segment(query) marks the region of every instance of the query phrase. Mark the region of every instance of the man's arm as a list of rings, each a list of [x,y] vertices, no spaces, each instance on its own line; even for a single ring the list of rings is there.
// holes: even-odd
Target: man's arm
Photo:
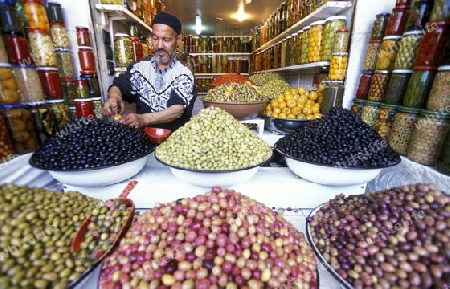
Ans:
[[[133,113],[128,114],[120,121],[121,123],[139,128],[159,123],[168,123],[173,121],[179,118],[183,115],[184,111],[184,105],[172,105],[166,109],[158,112],[152,113],[137,114]]]

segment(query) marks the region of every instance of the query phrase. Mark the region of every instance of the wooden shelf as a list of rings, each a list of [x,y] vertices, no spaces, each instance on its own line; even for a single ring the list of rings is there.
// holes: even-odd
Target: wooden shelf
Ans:
[[[326,69],[330,66],[330,62],[326,61],[322,61],[320,62],[316,62],[305,64],[289,66],[275,69],[265,70],[254,72],[254,74],[260,73],[271,72],[293,71],[305,70],[312,69]]]
[[[102,4],[96,4],[95,7],[97,10],[108,14],[109,17],[123,17],[125,21],[126,20],[130,20],[135,22],[144,28],[149,31],[151,31],[151,27],[149,26],[142,20],[136,16],[122,5]]]

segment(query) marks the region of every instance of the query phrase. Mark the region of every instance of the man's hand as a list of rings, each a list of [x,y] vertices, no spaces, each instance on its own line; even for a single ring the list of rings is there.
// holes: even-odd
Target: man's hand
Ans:
[[[103,106],[103,109],[106,115],[110,117],[113,117],[117,115],[122,114],[125,110],[125,106],[122,100],[121,94],[120,90],[116,87],[112,86],[108,94],[108,98],[105,102]]]
[[[136,128],[142,128],[146,126],[147,122],[146,123],[146,118],[144,114],[129,113],[118,122],[127,125],[132,126]]]

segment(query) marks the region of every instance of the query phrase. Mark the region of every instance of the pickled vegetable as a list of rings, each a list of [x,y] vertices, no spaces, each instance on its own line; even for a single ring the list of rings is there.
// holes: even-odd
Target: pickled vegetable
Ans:
[[[209,90],[207,94],[203,98],[203,100],[208,101],[231,102],[252,102],[267,101],[268,99],[267,97],[258,93],[256,89],[247,83],[243,84],[231,83],[221,85]]]
[[[14,155],[14,151],[13,148],[6,124],[5,123],[3,117],[0,117],[0,163],[7,161]]]
[[[403,101],[403,105],[408,107],[421,109],[425,108],[427,101],[436,73],[436,67],[424,66],[416,66],[406,89],[405,96]]]
[[[395,58],[394,69],[412,69],[417,58],[417,52],[420,44],[423,38],[423,30],[416,30],[404,33],[403,37],[400,41],[398,51]]]
[[[377,115],[379,110],[380,102],[368,101],[366,101],[364,106],[361,112],[361,118],[368,126],[372,127],[375,123]]]
[[[55,66],[57,65],[56,61],[56,57],[53,44],[51,37],[49,33],[39,29],[29,29],[28,34],[31,50],[31,54],[36,65],[39,66]]]
[[[334,81],[343,81],[345,77],[346,73],[348,58],[348,53],[341,52],[337,52],[332,54],[331,62],[329,71],[328,76],[329,80]]]
[[[367,47],[364,60],[363,67],[364,70],[375,70],[376,68],[377,61],[380,47],[381,43],[381,40],[370,40]]]
[[[28,24],[30,28],[34,28],[41,29],[45,31],[49,32],[50,29],[47,14],[45,8],[41,3],[40,1],[32,0],[25,0],[23,6],[24,11],[27,16]]]
[[[450,66],[442,66],[438,68],[438,69],[431,88],[427,102],[426,109],[443,112],[449,112],[450,110]]]
[[[118,33],[115,35],[114,46],[114,51],[116,63],[117,68],[118,67],[126,67],[131,64],[134,60],[133,48],[132,41],[129,39],[128,35],[122,33]]]
[[[14,75],[13,76],[12,66],[8,64],[0,64],[0,104],[12,103],[16,103],[20,101],[20,96]]]
[[[308,62],[313,62],[322,61],[322,51],[324,39],[323,34],[324,27],[325,25],[325,21],[315,21],[317,22],[313,22],[310,26],[310,38],[309,43],[308,58]]]
[[[391,131],[388,138],[388,141],[391,147],[397,152],[402,155],[406,155],[411,138],[411,136],[417,116],[420,110],[418,109],[414,109],[401,106],[398,106],[397,111],[394,116]]]
[[[390,13],[381,13],[376,15],[376,19],[372,27],[371,36],[371,40],[382,40],[385,34],[386,29],[389,21]]]
[[[64,24],[56,23],[52,23],[50,30],[51,31],[51,35],[53,42],[55,48],[63,48],[68,49],[70,48],[68,35]]]
[[[74,78],[75,76],[75,70],[73,64],[73,58],[71,53],[69,49],[55,49],[55,53],[57,65],[58,73],[61,78]]]
[[[402,36],[387,36],[383,38],[378,55],[376,67],[377,70],[393,70],[395,61],[396,60],[397,52],[399,48],[399,42],[402,38]]]
[[[396,105],[400,105],[403,103],[403,99],[410,79],[413,72],[413,70],[404,70],[398,69],[400,70],[393,70],[391,77],[390,77],[388,86],[385,94],[384,101],[387,104]]]
[[[384,101],[386,92],[389,82],[391,75],[388,70],[377,70],[374,74],[369,90],[367,99],[371,101]]]
[[[387,140],[389,136],[393,122],[393,117],[396,111],[397,106],[385,104],[381,104],[380,109],[377,115],[373,128],[378,132],[380,136],[383,140]]]
[[[43,88],[38,74],[35,65],[29,65],[23,66],[19,64],[13,66],[13,70],[20,93],[21,102],[26,103],[44,102],[45,96]]]

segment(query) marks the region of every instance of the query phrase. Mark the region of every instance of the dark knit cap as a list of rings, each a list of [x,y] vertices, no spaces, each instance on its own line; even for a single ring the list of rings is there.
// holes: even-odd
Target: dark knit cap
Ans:
[[[152,21],[151,26],[153,27],[154,24],[163,24],[167,25],[173,29],[177,34],[181,34],[182,24],[181,26],[181,21],[174,14],[167,12],[163,11],[156,14],[156,15]]]

